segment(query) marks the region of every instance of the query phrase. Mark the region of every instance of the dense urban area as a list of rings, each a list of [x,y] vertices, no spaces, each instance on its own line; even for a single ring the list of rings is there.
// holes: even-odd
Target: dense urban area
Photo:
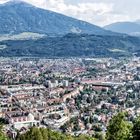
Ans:
[[[113,116],[120,112],[125,112],[125,118],[130,124],[139,116],[140,112],[140,58],[136,57],[115,59],[111,58],[78,58],[60,59],[26,58],[0,58],[0,121],[2,125],[1,131],[5,133],[9,138],[16,139],[17,135],[21,135],[33,130],[34,128],[35,134],[37,130],[48,131],[52,133],[63,133],[74,137],[85,135],[91,137],[97,138],[101,137],[103,138],[108,130],[108,125]],[[79,140],[84,140],[87,138],[79,138]],[[121,113],[117,116],[123,116]],[[52,140],[58,140],[56,139],[49,139]],[[114,140],[113,138],[109,140]]]

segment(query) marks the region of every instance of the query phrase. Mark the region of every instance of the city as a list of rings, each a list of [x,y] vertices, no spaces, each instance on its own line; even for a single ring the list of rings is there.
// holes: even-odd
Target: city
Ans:
[[[115,59],[113,58],[64,58],[60,59],[32,58],[26,58],[0,58],[0,99],[0,117],[2,122],[4,122],[4,131],[6,134],[14,139],[17,134],[17,129],[21,134],[26,132],[30,128],[34,126],[38,127],[49,128],[53,130],[63,132],[77,136],[81,134],[86,134],[93,136],[100,132],[105,133],[110,119],[119,112],[125,111],[128,112],[127,120],[131,122],[139,115],[140,111],[140,58],[136,57]]]
[[[47,0],[0,0],[0,140],[140,140],[140,13],[140,0]]]

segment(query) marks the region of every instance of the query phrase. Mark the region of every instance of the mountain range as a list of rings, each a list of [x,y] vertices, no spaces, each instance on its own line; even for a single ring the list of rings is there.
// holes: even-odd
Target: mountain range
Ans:
[[[85,33],[90,34],[105,35],[116,34],[109,31],[105,30],[99,27],[89,23],[69,17],[64,15],[47,10],[41,9],[27,3],[20,1],[15,1],[16,0],[3,4],[0,5],[0,34],[18,34],[24,32],[31,32],[43,34],[53,35],[58,34],[63,35],[69,33]]]
[[[104,27],[104,29],[106,29],[114,32],[123,33],[135,36],[140,36],[140,21],[136,21],[134,22],[119,22],[113,23]]]
[[[110,31],[94,25],[87,22],[76,19],[54,12],[47,10],[41,9],[24,2],[14,1],[10,2],[0,5],[0,56],[9,57],[17,56],[38,57],[110,57],[131,56],[135,54],[140,57],[140,38],[127,35],[128,34],[122,34]],[[137,31],[138,26],[135,31]]]

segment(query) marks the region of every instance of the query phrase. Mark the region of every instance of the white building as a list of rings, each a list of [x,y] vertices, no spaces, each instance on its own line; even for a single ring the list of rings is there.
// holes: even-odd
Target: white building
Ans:
[[[63,80],[63,86],[68,87],[69,85],[69,84],[68,80]]]

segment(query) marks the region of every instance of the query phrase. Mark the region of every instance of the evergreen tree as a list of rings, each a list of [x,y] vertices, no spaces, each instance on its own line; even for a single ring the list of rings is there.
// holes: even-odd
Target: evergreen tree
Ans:
[[[134,121],[133,125],[132,132],[132,140],[140,140],[140,117],[139,117]]]

